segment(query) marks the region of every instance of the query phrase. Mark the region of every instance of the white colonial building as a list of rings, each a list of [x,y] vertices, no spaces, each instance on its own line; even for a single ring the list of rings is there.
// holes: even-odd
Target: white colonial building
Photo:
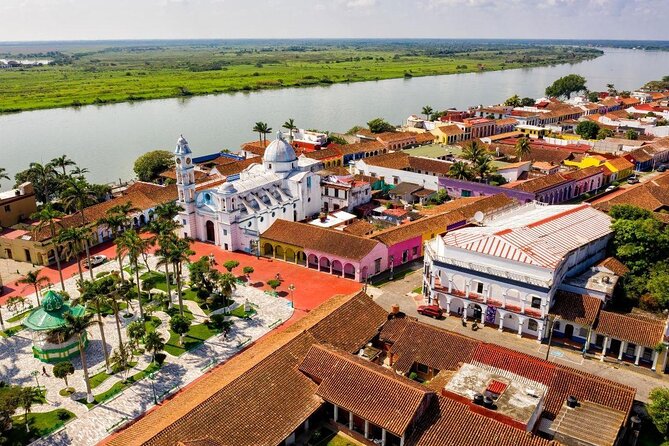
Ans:
[[[320,176],[314,173],[320,166],[319,162],[302,156],[298,159],[292,146],[278,132],[277,139],[269,144],[260,163],[253,163],[238,175],[234,175],[217,182],[196,184],[194,178],[194,168],[191,151],[186,140],[182,137],[178,140],[175,152],[178,202],[184,209],[180,214],[184,236],[216,244],[227,250],[243,250],[251,253],[259,236],[278,219],[297,221],[318,215],[321,208]]]
[[[488,218],[478,214],[478,225],[453,231],[428,243],[425,249],[424,287],[426,303],[438,305],[447,311],[468,318],[475,318],[482,323],[498,326],[500,331],[505,329],[534,336],[540,340],[545,335],[549,309],[555,302],[555,294],[565,278],[576,276],[603,258],[611,233],[609,216],[587,205],[561,205],[549,206],[534,202]]]

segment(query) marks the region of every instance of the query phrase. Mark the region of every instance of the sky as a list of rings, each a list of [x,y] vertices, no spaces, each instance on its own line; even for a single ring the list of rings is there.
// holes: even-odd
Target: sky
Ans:
[[[73,40],[233,38],[507,38],[669,40],[669,27],[665,25],[669,12],[669,0],[0,0],[0,41]]]

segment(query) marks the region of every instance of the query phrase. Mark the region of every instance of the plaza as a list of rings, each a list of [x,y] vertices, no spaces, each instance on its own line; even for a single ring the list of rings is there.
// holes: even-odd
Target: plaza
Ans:
[[[109,394],[109,398],[89,406],[83,403],[86,397],[81,360],[77,353],[70,358],[76,372],[68,378],[68,385],[77,391],[72,395],[60,396],[59,391],[65,387],[63,380],[53,376],[51,365],[44,363],[33,354],[33,340],[29,330],[20,326],[25,320],[9,312],[5,306],[1,307],[7,331],[18,330],[11,336],[0,339],[0,374],[5,382],[26,386],[38,386],[46,390],[46,403],[32,406],[32,413],[47,412],[62,408],[74,413],[77,417],[52,435],[38,440],[37,444],[88,445],[95,444],[135,418],[141,415],[163,399],[168,398],[218,365],[253,344],[271,330],[291,324],[334,294],[345,294],[359,289],[359,284],[334,277],[323,280],[318,272],[240,253],[225,252],[214,246],[196,242],[192,247],[194,253],[192,261],[210,255],[220,266],[227,260],[238,260],[241,266],[252,266],[255,271],[250,276],[249,284],[239,282],[231,297],[235,308],[249,302],[255,312],[251,318],[230,317],[234,323],[228,334],[217,334],[203,341],[196,347],[177,356],[169,355],[169,315],[162,311],[153,311],[152,316],[160,321],[156,329],[168,343],[164,364],[157,372],[126,387],[120,392],[115,392],[115,387],[121,386],[124,379],[150,370],[152,356],[145,352],[135,358],[136,363],[128,371],[109,376],[92,389],[97,401]],[[88,330],[87,363],[90,377],[104,377],[106,369],[99,328],[94,326]],[[119,343],[114,316],[105,316],[103,320],[107,349],[111,353]],[[118,270],[118,263],[113,260],[115,247],[102,245],[93,252],[108,255],[110,260],[94,269],[93,275]],[[64,265],[65,291],[73,299],[78,298],[76,265]],[[191,300],[184,300],[185,310],[193,315],[193,324],[203,324],[210,318],[197,303]],[[135,300],[130,317],[120,317],[122,337],[126,340],[126,327],[140,318]],[[56,271],[45,267],[41,272],[52,280],[51,290],[60,291]],[[275,278],[278,273],[282,283],[276,292],[271,292],[265,281]],[[150,254],[147,259],[150,269],[156,271],[157,258]],[[24,297],[37,309],[37,297],[32,293]],[[21,287],[9,285],[15,295],[21,293]],[[184,284],[187,280],[188,269],[184,267]],[[176,301],[176,291],[172,289],[173,300]],[[292,292],[287,291],[292,283],[294,287]],[[43,295],[51,293],[45,289]],[[172,349],[181,347],[173,344]]]

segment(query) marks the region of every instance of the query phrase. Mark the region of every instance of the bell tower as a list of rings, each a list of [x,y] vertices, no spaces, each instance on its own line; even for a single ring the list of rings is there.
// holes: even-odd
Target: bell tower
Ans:
[[[183,209],[179,214],[180,223],[183,225],[182,232],[182,236],[197,239],[197,233],[195,213],[195,191],[196,187],[194,177],[194,167],[192,157],[192,153],[185,138],[181,135],[177,142],[175,152],[176,185],[178,192],[178,203]]]

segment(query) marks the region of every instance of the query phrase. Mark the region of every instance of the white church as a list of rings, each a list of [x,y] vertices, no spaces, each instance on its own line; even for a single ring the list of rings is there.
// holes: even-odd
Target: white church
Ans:
[[[318,215],[321,209],[320,176],[315,173],[320,167],[320,162],[302,156],[298,158],[293,148],[279,131],[277,139],[269,144],[262,159],[262,164],[254,163],[241,172],[238,179],[232,179],[216,185],[196,185],[192,152],[183,136],[178,139],[175,154],[178,203],[183,209],[179,216],[183,226],[182,231],[183,236],[216,244],[226,250],[238,250],[253,252],[260,235],[278,219],[298,221]]]

